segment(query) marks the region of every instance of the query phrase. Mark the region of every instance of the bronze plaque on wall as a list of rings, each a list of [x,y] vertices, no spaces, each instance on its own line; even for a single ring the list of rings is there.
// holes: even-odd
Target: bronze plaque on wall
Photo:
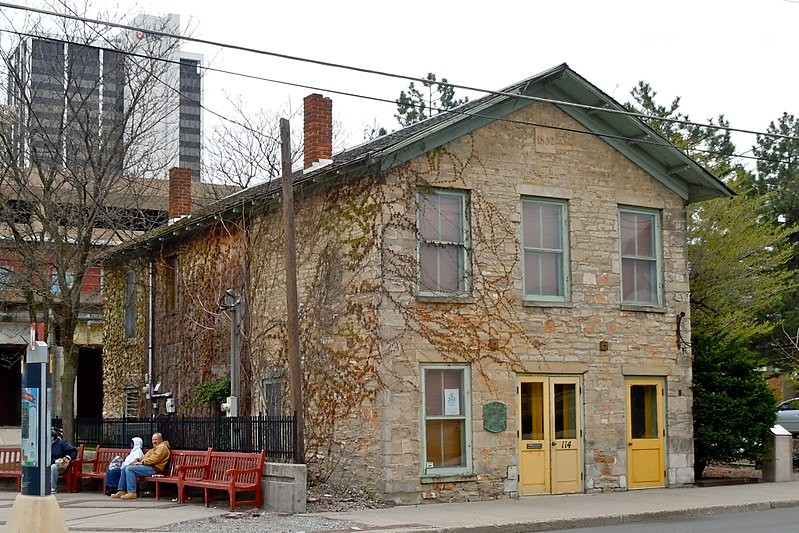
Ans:
[[[504,431],[507,426],[507,409],[505,404],[501,402],[490,402],[484,405],[483,410],[484,429],[490,432],[497,433]]]

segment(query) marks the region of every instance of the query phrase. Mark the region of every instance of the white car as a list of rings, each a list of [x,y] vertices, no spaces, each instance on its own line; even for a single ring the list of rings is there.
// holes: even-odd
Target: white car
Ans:
[[[799,398],[793,398],[779,403],[777,407],[777,418],[775,424],[781,425],[784,428],[792,433],[795,437],[799,435]]]

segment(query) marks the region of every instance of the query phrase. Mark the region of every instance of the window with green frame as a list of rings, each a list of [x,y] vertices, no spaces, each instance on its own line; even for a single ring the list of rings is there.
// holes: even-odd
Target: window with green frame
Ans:
[[[422,366],[422,421],[422,469],[423,475],[446,475],[471,473],[472,466],[471,449],[471,413],[470,374],[468,365],[448,365],[438,364]]]
[[[569,270],[567,203],[565,201],[526,197],[522,201],[522,250],[524,289],[525,300],[568,301],[570,281]]]
[[[660,248],[660,215],[658,211],[625,207],[619,209],[622,304],[640,306],[662,306],[662,283],[661,279],[662,263]]]
[[[418,291],[420,295],[435,296],[462,296],[467,294],[470,288],[469,226],[467,216],[467,195],[466,191],[427,189],[418,193],[418,204],[417,221],[418,231],[417,254],[419,268]]]

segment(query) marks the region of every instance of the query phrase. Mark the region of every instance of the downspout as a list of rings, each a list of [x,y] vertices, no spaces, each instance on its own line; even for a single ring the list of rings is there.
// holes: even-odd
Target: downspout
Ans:
[[[148,361],[147,384],[147,391],[146,398],[150,407],[151,413],[151,417],[155,416],[152,406],[153,386],[154,347],[154,299],[155,283],[154,260],[150,258],[148,269],[149,284],[148,299],[148,316],[147,320],[148,326],[148,342],[147,355]]]

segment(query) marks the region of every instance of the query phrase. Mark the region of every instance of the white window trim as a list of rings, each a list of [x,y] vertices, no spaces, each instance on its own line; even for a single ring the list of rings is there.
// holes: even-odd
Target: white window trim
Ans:
[[[617,222],[619,226],[618,242],[619,258],[619,276],[620,282],[619,286],[621,305],[626,308],[662,308],[664,299],[662,239],[661,210],[626,206],[619,206],[618,211]],[[623,282],[624,284],[623,274],[624,270],[623,265],[625,257],[622,252],[621,219],[622,213],[630,213],[648,215],[654,217],[654,243],[656,270],[656,302],[648,302],[628,301],[624,299]],[[635,258],[638,259],[649,259],[647,258]]]
[[[470,365],[466,364],[422,364],[420,371],[421,390],[420,413],[420,459],[421,473],[422,477],[472,474],[473,469],[472,448],[472,410]],[[425,371],[429,369],[457,369],[463,371],[463,403],[464,413],[459,417],[445,416],[438,416],[428,417],[432,419],[463,419],[465,428],[464,443],[464,452],[466,459],[465,467],[428,468],[426,464],[427,451],[426,446],[426,422],[428,418],[425,414],[426,383]]]
[[[553,199],[537,197],[523,196],[521,200],[522,206],[522,234],[521,238],[522,260],[522,284],[523,300],[528,301],[557,302],[568,302],[571,298],[571,274],[570,270],[569,217],[568,202],[564,200]],[[563,296],[535,295],[526,293],[526,272],[525,261],[526,253],[524,234],[524,203],[541,204],[559,204],[562,208],[561,229],[562,269],[563,277],[562,281],[563,285]],[[540,250],[537,248],[529,248],[532,250]]]
[[[416,257],[417,261],[416,284],[417,295],[427,297],[462,297],[471,295],[472,270],[471,265],[471,250],[470,235],[471,231],[468,213],[469,207],[469,196],[467,191],[452,189],[429,189],[417,191],[416,228]],[[422,196],[431,194],[457,197],[461,200],[462,212],[462,245],[464,269],[463,278],[463,287],[461,291],[451,292],[424,290],[421,286],[421,245],[422,241],[421,234],[420,207],[422,200]],[[459,245],[461,244],[447,241],[426,241],[442,244]]]

